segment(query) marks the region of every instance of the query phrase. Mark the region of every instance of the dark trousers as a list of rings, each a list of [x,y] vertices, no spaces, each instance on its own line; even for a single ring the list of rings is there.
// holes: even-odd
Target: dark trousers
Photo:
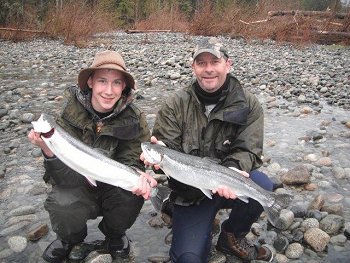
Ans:
[[[117,239],[124,235],[126,230],[132,226],[136,219],[144,203],[144,199],[135,195],[130,192],[118,187],[113,186],[102,183],[98,183],[98,187],[86,186],[83,185],[79,187],[69,188],[62,188],[55,185],[45,201],[45,209],[48,211],[53,231],[57,234],[58,238],[68,243],[75,244],[83,241],[87,234],[87,220],[91,219],[95,219],[99,216],[103,217],[99,224],[99,228],[104,235],[111,239]]]
[[[170,255],[172,262],[181,263],[201,263],[208,262],[208,258],[211,246],[212,236],[211,237],[212,224],[217,212],[221,209],[232,209],[228,219],[225,222],[225,230],[233,233],[237,236],[241,236],[248,233],[252,224],[259,218],[263,210],[262,206],[256,200],[250,199],[248,204],[238,199],[233,200],[223,198],[217,195],[213,195],[213,199],[206,198],[197,205],[187,206],[174,205],[172,224],[173,235]],[[256,183],[268,191],[272,191],[273,184],[267,176],[263,173],[255,170],[250,173],[250,178]]]

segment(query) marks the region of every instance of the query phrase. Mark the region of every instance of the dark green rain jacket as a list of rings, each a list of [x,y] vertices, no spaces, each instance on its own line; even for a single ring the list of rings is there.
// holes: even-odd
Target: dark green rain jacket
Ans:
[[[126,165],[136,167],[141,170],[144,170],[144,164],[138,159],[142,151],[140,146],[141,142],[150,141],[150,131],[144,115],[136,106],[132,104],[133,97],[132,93],[121,98],[112,114],[102,119],[99,118],[94,112],[91,105],[91,92],[82,93],[78,87],[72,87],[67,89],[65,93],[66,103],[60,116],[56,121],[66,132],[111,158]],[[63,187],[73,187],[88,183],[85,178],[68,167],[56,158],[44,160],[44,165],[46,169],[44,177],[45,181]]]
[[[219,102],[211,112],[208,118],[205,114],[205,107],[198,99],[195,93],[193,84],[185,89],[179,91],[167,99],[158,113],[152,134],[162,141],[170,148],[192,155],[217,159],[219,163],[227,167],[234,167],[249,172],[261,166],[262,162],[261,158],[263,147],[264,119],[262,106],[254,95],[242,88],[239,82],[235,77],[228,75],[230,79],[228,90],[223,93]],[[179,204],[191,204],[203,199],[204,195],[198,189],[188,186],[170,178],[169,185],[174,191],[173,195],[177,199]]]

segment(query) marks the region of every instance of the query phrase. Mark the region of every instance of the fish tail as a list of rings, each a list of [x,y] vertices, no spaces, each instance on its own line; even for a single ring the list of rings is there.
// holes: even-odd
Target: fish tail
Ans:
[[[287,208],[291,202],[293,198],[291,195],[287,194],[279,194],[272,192],[271,195],[274,199],[274,201],[273,205],[269,207],[265,206],[264,205],[264,210],[271,224],[275,227],[279,229],[283,229],[285,227],[284,226],[280,219],[279,221],[281,210]]]
[[[162,207],[164,201],[169,197],[171,190],[171,189],[165,186],[160,185],[152,191],[151,197],[150,199],[152,204],[154,208],[157,212],[161,211],[161,207]]]

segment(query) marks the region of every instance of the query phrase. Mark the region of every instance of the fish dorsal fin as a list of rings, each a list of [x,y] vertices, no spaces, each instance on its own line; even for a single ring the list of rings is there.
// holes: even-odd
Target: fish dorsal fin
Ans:
[[[210,190],[206,189],[198,188],[210,199],[212,199],[212,192]]]

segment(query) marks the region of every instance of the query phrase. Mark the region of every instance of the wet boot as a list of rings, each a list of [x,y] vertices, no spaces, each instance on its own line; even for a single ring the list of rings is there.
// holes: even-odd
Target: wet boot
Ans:
[[[52,263],[60,263],[64,261],[70,252],[74,245],[66,243],[58,239],[55,239],[45,250],[42,256],[45,261]]]
[[[74,246],[71,251],[68,257],[70,259],[68,260],[79,261],[84,260],[91,252],[96,250],[96,251],[100,250],[104,248],[104,241],[102,240],[96,240],[92,242],[86,242],[80,243]]]
[[[273,258],[273,254],[269,248],[262,246],[258,248],[249,244],[248,243],[245,237],[241,238],[236,238],[234,234],[226,231],[222,228],[216,247],[217,250],[227,254],[233,255],[243,260],[243,262],[249,262],[252,260],[259,260],[271,262]]]
[[[104,248],[96,252],[103,254],[109,254],[111,255],[113,259],[120,258],[124,258],[122,259],[128,258],[130,251],[130,247],[129,240],[126,235],[125,235],[120,238],[106,238],[104,242]]]
[[[122,243],[121,245],[119,239],[116,243],[116,240],[111,239],[110,242],[109,247],[109,251],[113,259],[120,258],[127,258],[129,255],[130,251],[130,247],[129,240],[125,234],[121,239]]]

